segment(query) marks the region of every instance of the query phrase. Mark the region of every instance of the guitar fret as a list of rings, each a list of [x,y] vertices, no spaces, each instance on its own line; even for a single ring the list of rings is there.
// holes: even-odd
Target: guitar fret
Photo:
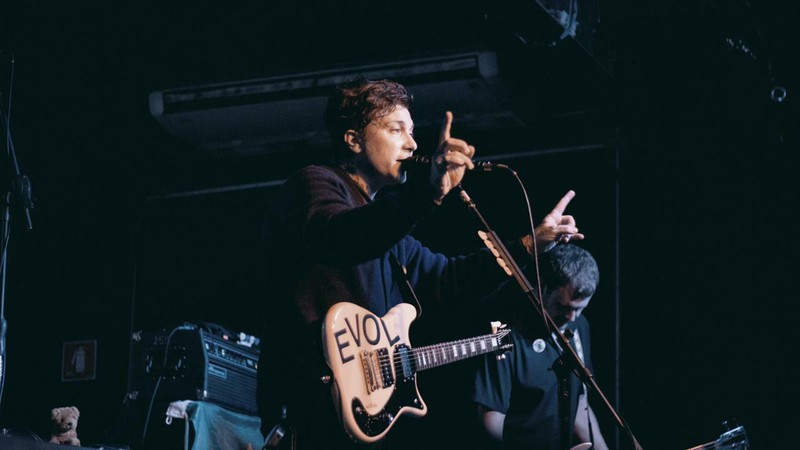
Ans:
[[[495,335],[483,336],[427,346],[418,348],[414,350],[414,358],[417,363],[417,370],[421,370],[434,367],[456,361],[462,359],[480,355],[496,349],[500,346],[499,338]]]
[[[496,349],[499,345],[498,339],[494,336],[488,337],[467,339],[447,344],[438,344],[419,348],[415,350],[417,364],[420,369],[435,367],[449,362],[482,354]]]

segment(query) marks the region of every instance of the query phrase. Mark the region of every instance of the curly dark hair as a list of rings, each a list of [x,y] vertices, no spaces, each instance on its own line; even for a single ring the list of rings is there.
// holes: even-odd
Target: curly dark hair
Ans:
[[[575,298],[586,298],[593,295],[599,282],[599,268],[594,258],[587,250],[572,244],[559,244],[540,257],[540,271],[543,283],[549,289],[555,289],[563,286],[572,285],[575,289]]]
[[[333,93],[329,96],[325,116],[327,130],[336,148],[341,148],[342,138],[347,130],[351,129],[359,133],[372,121],[391,114],[399,106],[410,109],[413,101],[413,97],[404,85],[388,80],[371,81],[360,75],[353,79],[338,85]]]

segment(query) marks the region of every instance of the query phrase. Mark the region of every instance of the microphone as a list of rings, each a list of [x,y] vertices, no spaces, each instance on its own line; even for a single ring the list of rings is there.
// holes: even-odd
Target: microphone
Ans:
[[[505,164],[489,162],[490,161],[473,161],[475,168],[474,170],[489,172],[498,169],[509,169]],[[432,163],[430,157],[419,155],[414,155],[401,161],[402,164],[417,166],[428,166]]]

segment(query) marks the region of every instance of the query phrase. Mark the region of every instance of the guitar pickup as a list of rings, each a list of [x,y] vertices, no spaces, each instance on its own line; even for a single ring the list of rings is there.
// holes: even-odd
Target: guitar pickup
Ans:
[[[394,383],[394,376],[391,363],[391,359],[389,352],[385,347],[374,352],[378,355],[377,359],[379,364],[382,387],[385,388],[392,386]]]
[[[404,380],[408,380],[412,378],[417,370],[417,368],[412,357],[413,356],[410,348],[404,344],[400,344],[395,349],[395,373],[397,374],[397,378]]]

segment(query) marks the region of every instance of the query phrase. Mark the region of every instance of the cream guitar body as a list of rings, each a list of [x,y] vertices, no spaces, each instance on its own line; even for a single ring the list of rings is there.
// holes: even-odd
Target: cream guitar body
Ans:
[[[401,415],[421,417],[428,412],[417,386],[416,375],[419,371],[491,352],[508,350],[512,345],[503,343],[509,331],[502,329],[487,335],[412,349],[409,339],[409,328],[416,316],[416,309],[408,304],[399,304],[380,317],[355,304],[343,302],[330,307],[323,324],[322,337],[326,361],[332,372],[331,389],[339,417],[347,433],[356,441],[370,443],[382,439]]]

